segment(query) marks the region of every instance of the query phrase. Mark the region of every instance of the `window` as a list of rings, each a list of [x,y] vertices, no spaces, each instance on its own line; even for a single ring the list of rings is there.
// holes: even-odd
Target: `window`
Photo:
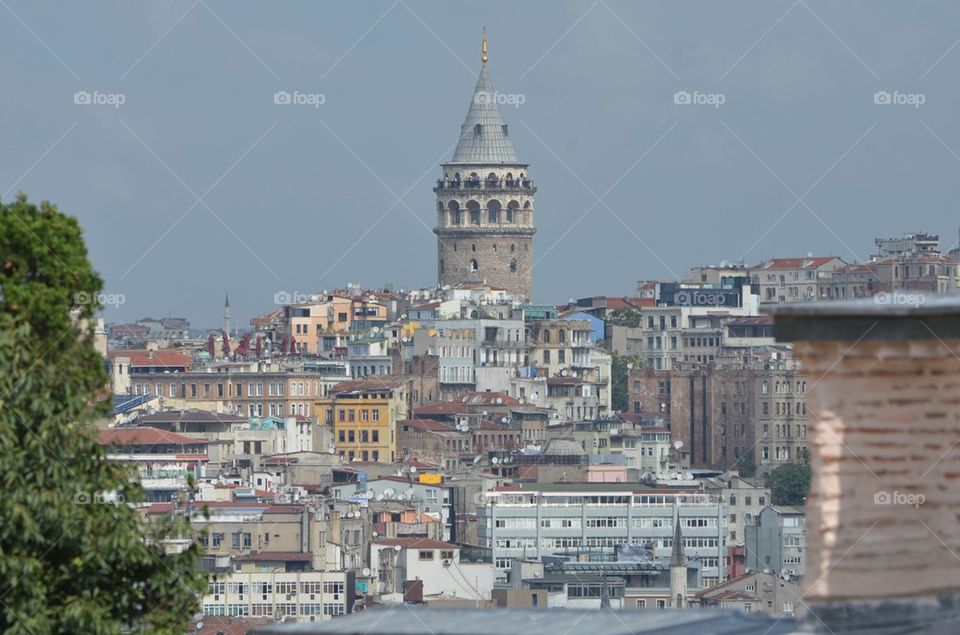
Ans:
[[[440,556],[441,560],[453,560],[454,558],[454,552],[451,550],[447,550],[445,551],[441,551]]]
[[[430,550],[418,550],[418,559],[421,561],[429,561],[434,559],[434,551]]]

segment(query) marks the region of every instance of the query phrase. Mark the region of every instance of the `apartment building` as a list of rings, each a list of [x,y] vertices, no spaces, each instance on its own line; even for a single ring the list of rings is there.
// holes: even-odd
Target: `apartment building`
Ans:
[[[820,298],[819,284],[821,279],[832,272],[847,265],[842,259],[831,256],[816,257],[810,256],[803,258],[772,258],[750,269],[751,285],[758,290],[761,303],[767,304],[809,302],[815,301]]]
[[[334,617],[351,613],[356,598],[354,573],[346,571],[288,571],[274,566],[276,561],[257,559],[248,559],[238,564],[238,569],[210,579],[201,601],[201,611],[205,616],[265,617],[284,622],[308,622],[328,620]],[[287,557],[283,554],[273,554],[272,558]],[[293,557],[301,554],[288,554]]]
[[[715,496],[724,502],[728,511],[728,545],[745,544],[745,526],[756,523],[759,513],[771,502],[770,488],[764,486],[761,480],[742,477],[735,472],[731,472],[705,481],[704,486],[705,493]]]
[[[423,601],[453,599],[479,601],[490,600],[494,583],[494,568],[490,562],[470,562],[461,558],[461,547],[453,543],[422,538],[404,537],[379,539],[370,544],[370,566],[376,579],[376,594],[388,597],[402,595],[409,584],[418,584]]]
[[[642,473],[650,474],[657,478],[667,478],[670,470],[671,446],[671,437],[670,430],[666,427],[654,425],[635,425],[624,422],[610,433],[610,453],[624,455],[627,468],[637,468]]]
[[[556,556],[587,560],[610,559],[625,545],[644,545],[658,559],[671,556],[675,522],[680,522],[686,556],[698,559],[701,567],[701,585],[708,586],[724,581],[726,573],[727,512],[724,504],[708,496],[668,490],[645,489],[624,484],[557,484],[529,483],[497,487],[485,493],[485,502],[478,506],[478,536],[481,544],[492,549],[495,567],[504,574],[511,566],[511,559]]]
[[[804,508],[770,505],[763,509],[756,518],[756,522],[745,526],[745,538],[748,568],[755,571],[769,571],[774,574],[794,580],[802,580],[804,576],[804,553],[806,549],[806,534]]]
[[[175,500],[189,490],[189,478],[197,479],[206,475],[208,460],[208,441],[149,427],[132,427],[101,430],[98,435],[97,444],[107,447],[107,459],[132,466],[135,477],[144,490],[144,502],[163,502]],[[101,492],[79,492],[77,502],[90,503]]]
[[[805,611],[802,599],[803,589],[797,584],[772,573],[753,571],[696,594],[701,607],[739,610],[745,613],[763,613],[777,616],[790,617],[803,615]]]
[[[360,294],[332,293],[317,296],[306,301],[283,306],[281,319],[277,320],[275,332],[271,334],[276,342],[292,339],[296,342],[297,352],[316,355],[327,352],[324,342],[324,336],[333,333],[355,332],[364,333],[375,327],[383,327],[389,320],[387,306],[373,298]]]
[[[537,374],[550,377],[558,376],[562,370],[572,370],[592,368],[591,351],[594,346],[591,323],[587,320],[545,319],[530,322],[528,334],[529,354],[529,366],[536,368]]]
[[[744,278],[737,278],[733,286],[707,287],[692,287],[671,283],[659,283],[657,305],[640,309],[635,325],[612,325],[608,328],[612,350],[622,355],[641,358],[647,369],[669,370],[681,362],[709,363],[721,355],[728,332],[726,324],[731,321],[757,316],[757,304],[754,286],[743,284]],[[741,338],[750,331],[739,332]]]
[[[410,417],[410,378],[395,376],[375,376],[362,379],[349,381],[338,384],[329,391],[328,395],[316,401],[317,416],[333,429],[336,452],[343,458],[350,461],[356,460],[393,462],[396,458],[396,422]]]
[[[160,375],[175,373],[187,373],[192,363],[190,356],[180,351],[160,349],[152,345],[145,349],[121,349],[108,351],[105,361],[106,369],[110,379],[113,394],[149,395],[154,393],[156,378]]]
[[[699,468],[747,470],[750,465],[765,475],[781,464],[806,461],[807,452],[806,380],[798,362],[785,357],[784,352],[774,347],[764,353],[755,351],[754,358],[725,357],[710,364],[681,364],[669,371],[644,368],[631,370],[629,376],[629,401],[635,413],[662,418],[671,431],[672,441],[680,441],[679,458],[684,464]]]
[[[315,398],[326,396],[330,388],[348,378],[348,365],[344,362],[296,362],[292,363],[264,362],[219,363],[185,372],[155,373],[139,377],[133,381],[134,394],[152,394],[158,397],[160,407],[180,409],[196,408],[218,412],[228,412],[250,417],[312,416]]]

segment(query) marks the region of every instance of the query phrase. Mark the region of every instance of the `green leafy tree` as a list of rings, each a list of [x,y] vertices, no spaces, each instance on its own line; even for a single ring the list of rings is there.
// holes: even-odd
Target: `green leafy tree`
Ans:
[[[618,412],[626,412],[630,410],[629,395],[629,376],[630,370],[642,368],[642,364],[639,358],[621,355],[617,352],[613,352],[611,361],[612,405],[613,409]]]
[[[175,554],[164,539],[190,536],[188,522],[178,515],[148,525],[130,505],[104,501],[104,493],[119,492],[129,504],[142,501],[143,489],[130,484],[128,471],[115,462],[106,461],[104,449],[96,444],[95,419],[112,413],[103,361],[93,345],[91,328],[103,284],[89,263],[79,223],[46,202],[36,207],[21,194],[12,204],[0,205],[0,494],[0,633],[181,633],[198,608],[197,601],[207,581],[198,568],[199,546],[195,543]]]
[[[606,322],[613,325],[631,327],[637,327],[640,325],[641,315],[640,311],[636,309],[613,309],[606,314]]]
[[[753,448],[751,448],[743,453],[735,462],[732,468],[737,470],[741,477],[753,477],[756,472],[755,452]]]
[[[811,476],[811,467],[807,464],[786,464],[778,467],[771,472],[769,479],[769,486],[771,490],[772,503],[776,505],[804,505],[810,488]]]

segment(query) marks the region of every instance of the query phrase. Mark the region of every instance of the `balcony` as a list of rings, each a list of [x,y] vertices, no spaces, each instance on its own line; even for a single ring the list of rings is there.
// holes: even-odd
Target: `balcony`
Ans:
[[[533,185],[531,179],[498,180],[494,181],[486,180],[445,180],[439,179],[434,190],[435,192],[482,191],[509,192],[524,191],[528,193],[533,193],[537,190]]]

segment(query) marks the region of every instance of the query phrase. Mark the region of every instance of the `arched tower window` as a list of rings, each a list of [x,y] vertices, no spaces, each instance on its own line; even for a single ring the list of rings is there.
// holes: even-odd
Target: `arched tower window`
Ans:
[[[471,272],[475,272],[479,270],[479,266],[478,261],[477,259],[471,259],[470,264],[470,268]]]
[[[448,205],[449,212],[450,216],[450,222],[455,225],[461,225],[463,220],[462,217],[462,211],[457,201],[450,201]]]
[[[469,212],[469,221],[471,224],[478,225],[480,224],[480,206],[478,202],[474,201],[469,201],[467,204],[467,208]]]
[[[510,270],[512,273],[516,273],[518,268],[516,259],[511,259],[510,264]]]
[[[510,201],[507,206],[506,215],[506,222],[510,223],[514,222],[515,218],[515,212],[519,207],[519,203],[516,201]]]
[[[501,204],[497,199],[492,199],[487,203],[488,217],[488,223],[494,224],[498,223],[500,219]]]

